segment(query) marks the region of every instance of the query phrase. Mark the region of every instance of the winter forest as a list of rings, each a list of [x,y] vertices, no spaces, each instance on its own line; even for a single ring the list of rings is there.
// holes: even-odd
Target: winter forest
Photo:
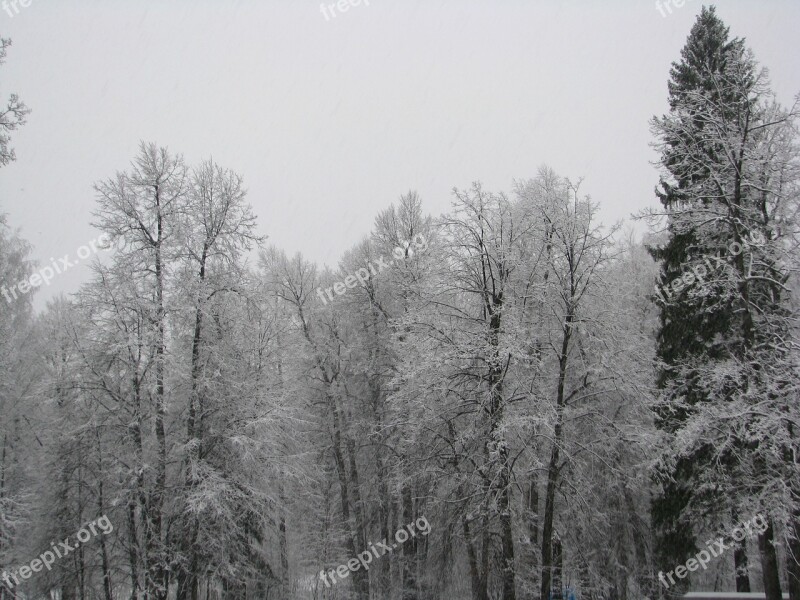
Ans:
[[[30,245],[6,215],[0,222],[0,599],[107,600],[630,600],[678,598],[690,591],[762,592],[767,600],[800,600],[800,303],[800,161],[797,107],[778,103],[767,71],[739,31],[731,31],[715,8],[699,6],[682,50],[663,80],[670,110],[650,120],[651,144],[658,150],[652,206],[631,216],[644,235],[600,219],[591,181],[541,165],[503,190],[458,183],[445,214],[429,214],[424,197],[412,189],[375,213],[372,231],[329,268],[275,246],[260,233],[240,171],[211,159],[189,164],[177,149],[145,139],[128,162],[93,183],[97,256],[81,289],[34,310],[35,287],[67,268],[66,262],[35,263]],[[35,117],[20,97],[6,90],[0,104],[0,170],[27,158],[12,148]],[[10,38],[1,40],[0,71],[15,60]]]

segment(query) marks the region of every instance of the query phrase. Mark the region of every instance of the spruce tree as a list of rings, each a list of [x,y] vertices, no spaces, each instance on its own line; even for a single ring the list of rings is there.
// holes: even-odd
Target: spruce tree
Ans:
[[[661,280],[663,291],[659,296],[670,300],[660,302],[660,324],[657,341],[657,354],[662,363],[657,384],[666,394],[658,413],[660,426],[671,432],[675,431],[686,418],[686,413],[676,410],[669,391],[670,385],[680,373],[674,368],[694,356],[704,353],[708,342],[728,327],[726,311],[704,312],[687,299],[688,291],[678,291],[674,284],[682,275],[686,264],[702,255],[705,249],[698,246],[698,237],[690,222],[673,217],[668,222],[669,239],[664,246],[650,249],[653,257],[662,262]],[[682,60],[672,66],[669,84],[669,103],[671,115],[682,109],[682,100],[692,92],[700,90],[714,92],[711,74],[722,74],[733,42],[728,39],[728,30],[717,17],[713,8],[702,10],[681,53]],[[690,458],[682,458],[675,464],[662,466],[657,475],[662,482],[663,493],[654,500],[652,506],[653,523],[658,535],[657,554],[660,566],[667,570],[673,565],[682,563],[696,551],[692,530],[682,520],[684,511],[693,496],[690,481],[695,462]],[[703,176],[703,172],[684,174],[676,167],[685,144],[679,131],[668,141],[661,161],[671,177],[661,179],[657,195],[667,213],[680,208],[702,207],[704,200],[691,193]],[[689,404],[704,401],[701,392],[690,385],[685,391]]]
[[[660,360],[658,425],[673,436],[674,444],[656,472],[663,489],[652,505],[652,518],[658,537],[657,557],[665,569],[681,563],[694,551],[693,526],[720,529],[751,515],[740,514],[760,507],[770,515],[770,524],[758,537],[767,598],[781,598],[772,522],[789,518],[776,507],[793,505],[794,499],[786,495],[786,480],[793,492],[800,491],[792,459],[796,445],[791,429],[771,419],[771,414],[794,414],[789,391],[796,382],[784,339],[794,324],[788,297],[792,242],[781,224],[796,209],[797,189],[795,111],[784,111],[774,100],[766,77],[741,39],[728,40],[728,30],[711,9],[703,9],[671,74],[668,115],[652,120],[664,173],[658,193],[667,218],[668,242],[651,253],[662,262],[662,282],[674,292],[658,294],[661,308],[657,353]],[[749,591],[746,546],[733,548],[737,591]]]

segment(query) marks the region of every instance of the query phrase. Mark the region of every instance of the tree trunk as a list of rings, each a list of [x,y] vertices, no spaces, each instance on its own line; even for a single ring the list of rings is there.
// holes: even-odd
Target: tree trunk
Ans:
[[[797,490],[797,482],[794,478],[790,484],[792,504],[791,521],[787,526],[788,530],[787,540],[786,565],[789,600],[800,600],[800,494]],[[794,453],[787,448],[784,452],[784,460],[790,468],[790,472],[796,472],[796,462],[794,458]],[[790,440],[794,440],[794,427],[790,422],[787,427]]]
[[[553,550],[552,545],[555,496],[557,481],[557,475],[562,429],[561,422],[556,423],[555,434],[548,470],[548,480],[546,492],[544,518],[542,534],[542,542],[541,593],[541,599],[546,600],[550,599],[553,559]]]
[[[731,544],[733,548],[734,568],[736,591],[742,593],[751,592],[749,576],[748,560],[746,542],[733,540]],[[737,523],[740,521],[738,513],[733,509],[731,512],[731,519],[732,523]]]
[[[487,580],[485,571],[482,571],[479,565],[477,554],[470,529],[469,521],[465,515],[462,515],[462,525],[467,551],[470,569],[471,583],[471,587],[473,600],[488,600],[487,587]]]
[[[793,525],[793,535],[790,539],[788,545],[788,550],[786,558],[786,564],[788,583],[789,600],[800,600],[800,528],[797,523],[797,516],[794,516],[795,521]]]
[[[512,519],[510,497],[510,476],[508,463],[509,459],[506,448],[501,451],[502,469],[499,484],[501,491],[498,500],[498,508],[500,512],[500,527],[501,531],[503,600],[516,600],[515,568],[515,558],[513,540]]]
[[[105,600],[113,600],[111,579],[106,541],[105,535],[101,535],[99,540],[101,553],[101,568],[102,572],[103,588]],[[101,441],[99,429],[95,429],[96,434],[98,457],[98,496],[97,500],[98,508],[98,515],[105,515],[104,497],[102,454]]]
[[[139,593],[139,583],[138,554],[137,550],[138,544],[138,540],[136,522],[136,513],[135,500],[131,499],[128,504],[128,533],[129,541],[128,556],[130,571],[131,593],[130,600],[137,600]]]
[[[500,559],[503,600],[516,600],[515,561],[513,539],[510,491],[511,480],[508,447],[502,431],[502,422],[505,405],[503,390],[504,368],[507,364],[499,352],[501,313],[503,306],[502,290],[494,298],[490,308],[489,341],[492,350],[488,381],[490,388],[490,435],[489,442],[498,458],[498,474],[491,479],[496,483],[490,488],[497,499],[497,510],[499,514],[501,546],[501,555]]]
[[[205,287],[208,246],[207,241],[204,245],[199,261],[198,282],[199,289],[195,302],[195,320],[192,340],[191,371],[191,388],[187,419],[187,444],[186,471],[184,479],[185,494],[191,494],[197,483],[192,473],[201,455],[203,436],[202,426],[198,426],[198,411],[202,416],[203,406],[201,395],[201,347],[203,332],[203,321],[205,306]],[[196,518],[188,517],[185,522],[186,529],[180,540],[183,552],[188,558],[188,565],[176,564],[177,587],[176,600],[199,600],[199,582],[200,560],[196,546],[200,524]]]
[[[574,316],[571,308],[567,313],[563,330],[562,345],[559,360],[559,371],[556,404],[556,421],[554,431],[554,436],[548,468],[548,478],[545,502],[545,510],[542,537],[542,559],[541,600],[548,600],[551,590],[551,582],[553,562],[553,526],[555,507],[555,494],[558,482],[559,471],[560,449],[563,438],[563,413],[565,401],[565,386],[569,347],[572,330],[571,326]]]
[[[789,600],[800,600],[800,527],[797,520],[800,518],[796,510],[793,516],[792,535],[789,540],[788,545],[788,551],[786,557],[786,565],[788,584]]]
[[[750,593],[751,591],[749,575],[748,562],[746,547],[743,542],[734,542],[734,552],[733,552],[735,572],[736,591],[740,593]]]
[[[782,600],[782,595],[779,577],[779,570],[774,541],[774,535],[772,523],[772,519],[768,518],[768,525],[764,533],[760,534],[758,540],[761,559],[763,582],[766,598],[766,600]]]
[[[60,539],[64,539],[72,534],[67,525],[71,521],[68,508],[69,498],[68,492],[70,484],[68,466],[64,465],[62,469],[62,487],[60,495],[62,515],[60,519],[61,531]],[[65,561],[61,569],[62,573],[61,600],[75,600],[78,585],[77,576],[77,569],[70,569],[70,562],[75,562],[73,561]]]
[[[481,581],[480,596],[484,599],[488,599],[488,586],[490,571],[491,540],[490,521],[488,511],[488,507],[484,506],[482,512],[481,557]]]
[[[375,453],[378,494],[378,520],[381,538],[388,540],[391,533],[390,523],[391,499],[387,485],[388,471],[382,455],[382,450],[380,445]],[[375,431],[381,436],[381,440],[385,443],[383,409],[380,382],[375,378],[371,378],[370,384],[375,423]],[[387,595],[390,579],[390,563],[386,561],[380,561],[373,568],[375,585],[373,587],[375,593],[378,598],[382,598]]]
[[[85,549],[85,545],[80,545],[74,553],[75,555],[75,561],[77,573],[79,594],[80,600],[86,600],[86,570]]]
[[[158,446],[158,454],[156,470],[156,481],[152,496],[149,516],[152,523],[151,548],[151,577],[148,582],[153,598],[157,600],[165,600],[167,591],[166,579],[167,573],[164,563],[166,558],[162,533],[163,504],[166,491],[166,478],[167,450],[165,428],[165,354],[166,348],[165,331],[164,282],[162,247],[164,237],[162,208],[160,202],[160,188],[155,186],[155,201],[157,209],[157,240],[154,247],[155,255],[156,299],[156,321],[157,332],[155,369],[156,385],[155,406],[156,410],[155,421],[155,430]]]
[[[526,504],[526,508],[528,519],[528,534],[530,544],[534,547],[538,544],[539,538],[539,501],[538,480],[535,471],[531,472]]]
[[[333,449],[340,485],[340,496],[342,508],[342,517],[344,526],[348,529],[347,542],[348,550],[350,557],[356,557],[359,551],[358,544],[359,538],[358,527],[352,527],[350,516],[350,485],[344,455],[341,420],[338,404],[335,397],[331,395],[328,400],[331,408],[333,428]],[[359,569],[352,574],[354,585],[358,598],[362,600],[369,600],[369,584],[368,573],[363,569]]]
[[[554,533],[552,548],[553,548],[553,563],[551,588],[552,598],[555,600],[563,600],[563,578],[562,574],[563,564],[563,547],[559,535]]]
[[[403,575],[402,600],[418,600],[416,574],[416,537],[410,537],[402,546],[402,552],[403,558],[402,563]],[[403,511],[403,517],[404,525],[412,522],[414,518],[413,501],[411,487],[410,483],[406,482],[402,493]]]
[[[280,573],[281,591],[283,597],[290,598],[290,583],[288,553],[288,547],[285,509],[287,505],[284,492],[283,485],[280,483],[279,495],[281,502],[279,521],[279,547],[281,571]]]
[[[353,499],[353,508],[355,520],[355,531],[354,536],[357,549],[365,549],[367,540],[364,513],[361,491],[355,444],[351,436],[345,433],[346,445],[349,458],[350,467],[351,491]]]

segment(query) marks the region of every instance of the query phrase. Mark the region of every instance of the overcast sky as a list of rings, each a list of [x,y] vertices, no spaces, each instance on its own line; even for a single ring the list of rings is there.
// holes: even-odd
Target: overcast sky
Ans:
[[[5,65],[0,68],[0,99],[15,91],[32,110],[27,125],[13,135],[18,161],[0,170],[0,209],[35,247],[33,257],[43,264],[76,250],[99,235],[90,225],[95,201],[92,183],[127,168],[140,140],[154,141],[184,155],[190,165],[210,156],[243,175],[262,233],[280,248],[334,266],[343,253],[370,231],[375,215],[411,188],[418,191],[428,212],[438,215],[450,207],[452,187],[464,188],[477,179],[492,191],[510,190],[514,179],[533,177],[542,163],[571,178],[585,177],[582,189],[600,203],[602,220],[608,224],[654,203],[653,189],[657,180],[648,119],[665,111],[669,64],[677,58],[702,3],[692,0],[662,17],[654,0],[548,2],[501,0],[371,0],[325,18],[317,0],[241,2],[114,0],[90,1],[32,0],[30,6],[0,11],[0,36],[14,40]],[[778,99],[787,105],[800,90],[800,7],[798,0],[749,1],[720,0],[716,7],[734,35],[746,37],[760,62],[769,68]],[[90,272],[77,266],[38,291],[36,307],[59,292],[75,292]]]

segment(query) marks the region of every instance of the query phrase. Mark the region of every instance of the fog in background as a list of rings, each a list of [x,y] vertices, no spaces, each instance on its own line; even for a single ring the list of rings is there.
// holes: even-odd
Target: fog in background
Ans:
[[[542,162],[571,178],[586,177],[582,189],[600,203],[602,220],[609,224],[655,202],[653,191],[657,178],[648,119],[666,110],[668,69],[683,45],[702,3],[692,0],[662,17],[652,0],[617,2],[572,2],[372,0],[326,21],[318,2],[303,0],[272,2],[34,1],[12,17],[0,10],[0,35],[14,40],[0,78],[0,96],[16,92],[32,110],[27,124],[11,137],[19,159],[0,171],[0,209],[35,247],[33,257],[42,264],[74,251],[99,235],[89,224],[95,201],[93,183],[127,167],[142,139],[182,152],[190,165],[208,157],[243,174],[261,231],[278,247],[330,265],[370,231],[375,215],[411,188],[419,191],[425,211],[436,215],[450,208],[451,190],[479,179],[490,191],[510,190],[514,179],[532,177]],[[779,101],[789,105],[800,81],[800,2],[720,1],[715,5],[734,35],[745,35],[761,63],[768,65]],[[56,294],[74,292],[90,274],[82,264],[39,289],[36,307]]]

